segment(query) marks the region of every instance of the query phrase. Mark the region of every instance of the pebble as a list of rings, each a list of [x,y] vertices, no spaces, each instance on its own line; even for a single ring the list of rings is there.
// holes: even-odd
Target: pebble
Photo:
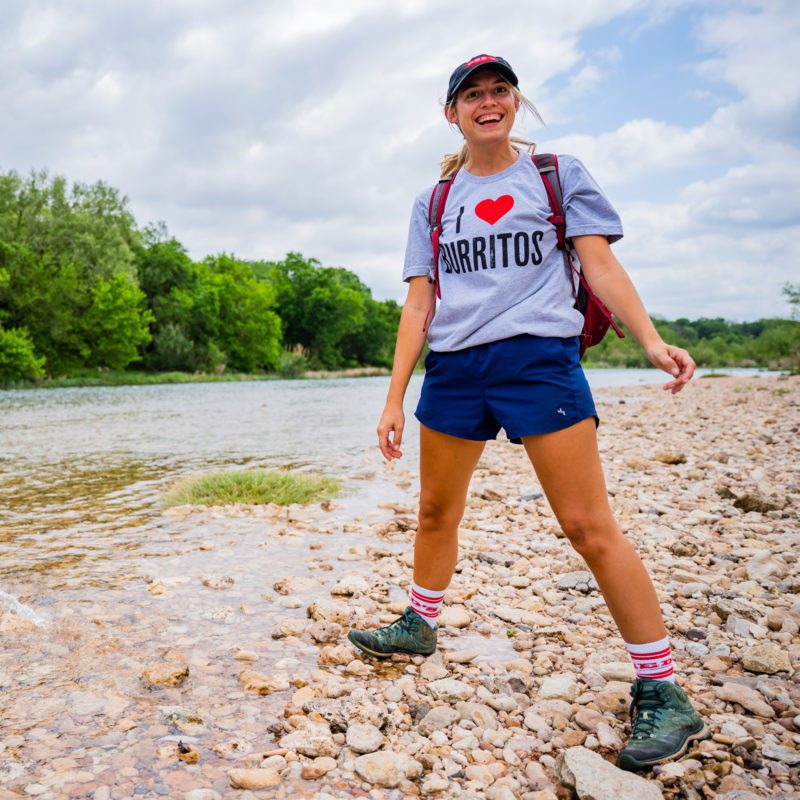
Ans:
[[[422,764],[418,761],[405,754],[391,751],[383,751],[359,756],[355,761],[355,771],[361,778],[369,783],[388,788],[396,788],[402,781],[411,780],[420,776],[423,770]]]
[[[346,742],[350,749],[357,753],[364,754],[371,753],[379,749],[382,745],[384,741],[384,737],[380,730],[373,725],[356,723],[348,726],[346,733]]]
[[[427,687],[428,692],[434,700],[438,700],[450,703],[455,703],[462,700],[466,700],[473,695],[475,691],[473,687],[466,683],[452,678],[445,678],[429,683]]]
[[[275,770],[267,769],[251,768],[253,769],[233,769],[228,772],[228,776],[231,787],[237,789],[250,789],[255,790],[276,787],[281,781],[281,777]]]
[[[181,685],[189,674],[189,666],[186,664],[171,662],[156,664],[145,669],[143,673],[143,678],[149,683],[154,686],[165,687],[175,687]]]
[[[788,653],[782,648],[775,644],[767,642],[757,644],[745,650],[742,656],[742,664],[745,669],[754,673],[771,674],[782,672],[792,673],[791,662]]]

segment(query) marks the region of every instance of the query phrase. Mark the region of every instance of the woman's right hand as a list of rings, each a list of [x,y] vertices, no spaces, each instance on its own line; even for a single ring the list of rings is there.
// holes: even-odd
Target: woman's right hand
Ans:
[[[385,459],[389,461],[401,458],[402,454],[400,448],[404,426],[404,415],[402,406],[387,405],[384,410],[377,429],[379,447]]]

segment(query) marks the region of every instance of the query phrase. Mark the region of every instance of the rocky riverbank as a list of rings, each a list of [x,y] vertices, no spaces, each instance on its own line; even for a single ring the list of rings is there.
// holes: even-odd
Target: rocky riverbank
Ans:
[[[111,798],[368,798],[393,800],[409,796],[498,800],[713,798],[724,800],[796,797],[800,776],[800,571],[798,567],[800,379],[703,379],[674,399],[654,387],[619,389],[600,403],[602,447],[613,508],[654,577],[673,641],[679,678],[714,733],[683,759],[639,778],[611,766],[626,736],[631,665],[594,582],[558,530],[522,450],[505,442],[490,443],[475,475],[461,535],[460,560],[444,614],[440,650],[433,657],[366,661],[343,638],[348,626],[364,628],[392,620],[405,606],[415,522],[413,502],[387,502],[384,515],[330,525],[331,506],[284,510],[278,508],[168,511],[209,567],[205,575],[143,580],[139,593],[101,595],[43,629],[11,609],[0,620],[6,638],[0,664],[3,692],[0,797]],[[241,558],[268,559],[270,550],[293,540],[307,552],[293,574],[237,596],[237,572],[215,559],[246,526],[257,526],[264,541],[241,552]],[[402,493],[416,485],[416,465],[403,463],[384,467]],[[192,617],[193,598],[222,597],[214,608]],[[210,518],[223,521],[226,533],[208,536]]]

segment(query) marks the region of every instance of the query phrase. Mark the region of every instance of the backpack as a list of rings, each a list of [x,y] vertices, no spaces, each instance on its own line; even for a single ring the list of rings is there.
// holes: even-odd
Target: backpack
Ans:
[[[572,256],[572,246],[566,235],[566,226],[557,156],[553,154],[538,154],[531,156],[545,187],[551,212],[548,221],[556,228],[557,246],[562,253],[566,269],[571,281],[575,300],[574,307],[580,311],[585,319],[580,338],[580,358],[582,359],[587,348],[598,344],[611,326],[619,337],[624,339],[624,333],[614,321],[610,312],[590,288],[581,271],[576,268]],[[441,299],[441,292],[438,273],[439,240],[441,232],[441,223],[450,189],[458,171],[438,182],[431,195],[428,212],[428,221],[433,249],[435,296]],[[572,277],[573,273],[577,278],[577,283]]]

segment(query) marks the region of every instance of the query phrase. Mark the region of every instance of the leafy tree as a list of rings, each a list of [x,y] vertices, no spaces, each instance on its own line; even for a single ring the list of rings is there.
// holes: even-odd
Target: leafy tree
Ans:
[[[268,284],[258,281],[248,264],[225,255],[206,259],[199,270],[195,297],[199,300],[195,307],[203,319],[206,330],[212,332],[214,343],[227,357],[229,365],[236,370],[246,372],[276,369],[281,351],[281,320],[275,312],[275,291]]]
[[[115,370],[122,370],[139,357],[139,348],[149,343],[151,337],[149,326],[154,319],[151,312],[146,308],[145,295],[127,275],[117,274],[108,280],[98,277],[92,293],[92,302],[84,318],[85,342],[84,357],[91,366],[105,366]]]
[[[18,380],[39,380],[44,377],[44,359],[36,355],[33,343],[26,329],[22,328],[12,329],[0,329],[0,382],[6,382]]]

